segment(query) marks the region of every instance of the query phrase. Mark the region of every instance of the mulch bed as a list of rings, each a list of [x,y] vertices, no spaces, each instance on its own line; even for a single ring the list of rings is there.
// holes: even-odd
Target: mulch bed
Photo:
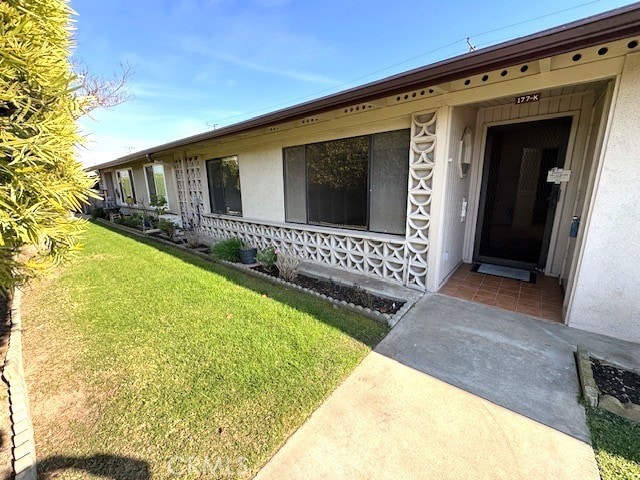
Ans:
[[[597,387],[602,393],[616,398],[622,403],[632,403],[640,406],[640,375],[636,373],[609,365],[590,356],[592,370]]]
[[[393,300],[372,294],[360,287],[356,286],[347,286],[336,283],[332,281],[310,277],[299,273],[292,283],[317,292],[333,298],[339,301],[343,301],[357,305],[377,311],[381,313],[394,314],[404,305],[405,301]],[[277,267],[268,270],[261,266],[258,266],[253,269],[272,276],[279,277]]]

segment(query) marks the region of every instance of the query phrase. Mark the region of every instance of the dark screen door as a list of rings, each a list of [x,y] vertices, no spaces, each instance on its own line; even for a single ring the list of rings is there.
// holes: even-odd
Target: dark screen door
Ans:
[[[555,167],[563,167],[571,126],[571,116],[555,119],[490,127],[487,136],[478,221],[473,261],[530,269],[543,269],[547,259],[555,209],[558,201],[559,185],[547,182],[547,172]]]

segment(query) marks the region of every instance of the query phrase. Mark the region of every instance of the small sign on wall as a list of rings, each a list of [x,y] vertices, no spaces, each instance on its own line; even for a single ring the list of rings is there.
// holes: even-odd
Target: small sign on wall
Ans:
[[[540,91],[537,93],[529,94],[516,97],[514,103],[517,105],[527,103],[536,102],[540,101],[541,95]]]
[[[553,168],[548,171],[547,182],[552,183],[558,184],[570,181],[571,170],[566,170],[559,168]]]

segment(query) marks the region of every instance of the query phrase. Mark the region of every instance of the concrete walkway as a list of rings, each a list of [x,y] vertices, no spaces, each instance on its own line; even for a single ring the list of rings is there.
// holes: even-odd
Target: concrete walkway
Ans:
[[[640,365],[640,346],[439,295],[424,296],[407,315],[291,438],[258,474],[256,479],[416,479],[427,478],[450,479],[598,479],[599,475],[591,447],[583,408],[577,401],[579,390],[573,355],[576,344],[583,344],[599,355],[629,366]]]

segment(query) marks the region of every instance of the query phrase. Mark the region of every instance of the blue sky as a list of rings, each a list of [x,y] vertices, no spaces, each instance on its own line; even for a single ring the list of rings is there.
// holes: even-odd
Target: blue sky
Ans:
[[[92,165],[159,144],[241,121],[254,116],[342,90],[465,52],[467,36],[479,48],[632,3],[612,0],[466,1],[423,1],[328,0],[318,1],[268,0],[239,1],[227,0],[71,0],[75,12],[77,47],[75,53],[96,74],[108,76],[117,70],[118,61],[135,65],[135,76],[128,86],[133,99],[113,109],[96,111],[81,120],[81,130],[89,140],[79,156],[85,165]]]

